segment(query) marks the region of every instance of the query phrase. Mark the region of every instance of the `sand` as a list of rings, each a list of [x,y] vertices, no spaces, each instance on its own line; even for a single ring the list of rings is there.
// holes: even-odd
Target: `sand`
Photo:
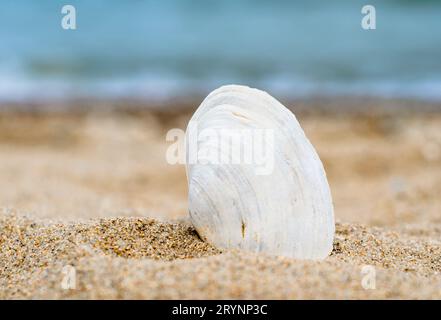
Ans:
[[[76,113],[69,111],[35,113],[2,111],[0,117],[0,298],[67,299],[212,299],[321,299],[380,299],[441,299],[441,129],[441,112],[389,112],[383,113],[299,112],[299,120],[324,162],[334,199],[337,227],[333,253],[323,261],[303,261],[233,250],[220,250],[202,241],[187,220],[185,169],[181,166],[170,166],[165,161],[165,132],[174,127],[184,128],[191,112],[184,109],[167,114],[155,111],[105,111],[93,109]]]

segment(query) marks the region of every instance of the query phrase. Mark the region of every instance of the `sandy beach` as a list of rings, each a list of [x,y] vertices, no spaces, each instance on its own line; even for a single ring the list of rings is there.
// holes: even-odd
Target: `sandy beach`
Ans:
[[[417,102],[407,103],[374,100],[358,102],[355,108],[338,108],[340,101],[289,103],[324,163],[333,196],[337,224],[333,253],[322,262],[303,261],[231,250],[219,250],[201,240],[187,219],[187,184],[184,166],[167,164],[165,133],[172,128],[184,128],[198,103],[153,107],[132,103],[110,109],[105,102],[85,103],[74,108],[40,108],[37,113],[25,105],[21,108],[1,106],[0,116],[0,299],[28,298],[39,299],[234,299],[441,299],[441,107]],[[364,288],[366,269],[375,271],[375,288]],[[67,270],[74,271],[74,285],[64,286]]]

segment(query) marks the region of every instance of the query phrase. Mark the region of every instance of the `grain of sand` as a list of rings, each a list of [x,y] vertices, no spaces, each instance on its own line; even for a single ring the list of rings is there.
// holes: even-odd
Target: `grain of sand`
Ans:
[[[62,114],[28,115],[3,114],[0,118],[0,237],[0,298],[67,299],[208,299],[239,299],[368,298],[441,299],[441,157],[440,114],[370,118],[311,115],[301,119],[304,128],[319,152],[327,170],[334,198],[337,222],[333,253],[323,261],[303,261],[233,250],[219,250],[202,241],[186,219],[186,182],[183,167],[170,167],[164,161],[165,144],[164,134],[170,127],[184,127],[189,114],[174,116],[171,123],[149,113],[142,115],[87,113],[86,115]],[[366,274],[375,270],[375,289],[365,284]],[[66,275],[73,270],[75,277],[66,288]]]

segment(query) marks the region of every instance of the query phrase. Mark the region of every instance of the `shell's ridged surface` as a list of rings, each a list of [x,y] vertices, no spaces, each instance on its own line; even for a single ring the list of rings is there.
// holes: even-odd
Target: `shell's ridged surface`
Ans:
[[[308,140],[294,115],[278,101],[265,92],[243,86],[229,85],[213,91],[202,103],[193,116],[190,123],[196,123],[198,132],[208,129],[272,129],[274,133],[273,148],[273,169],[270,175],[256,174],[255,166],[247,164],[209,164],[187,163],[187,174],[189,189],[189,208],[191,221],[203,239],[221,248],[240,248],[246,250],[303,259],[322,259],[329,255],[332,249],[335,226],[331,194],[323,166],[316,152]],[[187,129],[187,158],[194,152],[201,154],[219,145],[203,139],[199,141],[194,151],[189,146],[189,129]]]

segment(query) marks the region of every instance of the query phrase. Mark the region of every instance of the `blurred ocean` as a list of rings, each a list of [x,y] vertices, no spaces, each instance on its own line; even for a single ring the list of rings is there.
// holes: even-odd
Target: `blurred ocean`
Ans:
[[[0,5],[0,100],[14,100],[87,97],[132,97],[150,99],[159,99],[183,95],[204,94],[222,84],[237,83],[259,87],[279,96],[292,97],[305,97],[319,95],[361,95],[391,97],[406,97],[441,100],[441,1],[409,0],[345,0],[336,1],[246,0],[152,0],[148,1],[130,0],[1,0]],[[61,7],[66,4],[75,5],[77,12],[77,30],[69,31],[61,29]],[[367,4],[376,6],[377,29],[369,31],[361,29],[361,7]]]

